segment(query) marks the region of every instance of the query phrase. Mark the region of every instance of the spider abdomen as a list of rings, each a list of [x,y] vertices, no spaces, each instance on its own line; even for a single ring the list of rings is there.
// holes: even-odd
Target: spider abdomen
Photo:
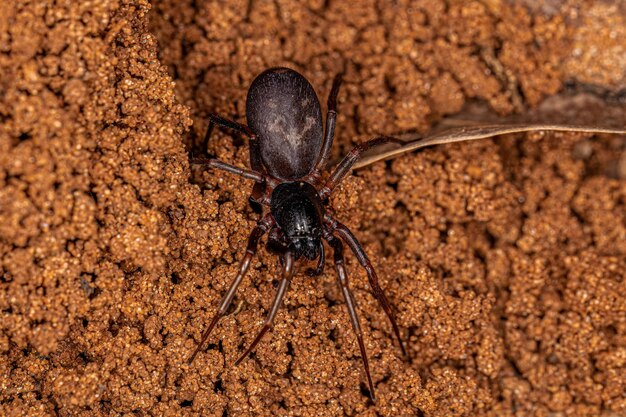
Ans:
[[[272,68],[265,71],[256,78],[249,89],[246,104],[247,123],[257,137],[260,155],[264,166],[273,177],[289,181],[306,176],[312,171],[319,157],[323,141],[322,119],[319,101],[311,84],[299,72],[286,68]]]

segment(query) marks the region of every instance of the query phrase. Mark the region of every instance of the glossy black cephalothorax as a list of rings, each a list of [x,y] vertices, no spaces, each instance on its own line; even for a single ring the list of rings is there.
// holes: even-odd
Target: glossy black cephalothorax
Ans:
[[[272,193],[270,204],[270,211],[278,227],[284,234],[284,246],[293,251],[295,259],[304,256],[311,260],[317,259],[320,251],[322,234],[322,227],[324,208],[316,190],[313,186],[305,182],[298,181],[283,183],[277,186]]]
[[[245,134],[249,138],[251,170],[240,168],[212,158],[193,158],[192,162],[227,171],[255,181],[250,200],[262,206],[263,214],[250,236],[238,273],[221,301],[219,308],[202,337],[189,362],[193,361],[218,321],[227,311],[257,249],[259,239],[268,233],[268,247],[278,252],[282,259],[283,275],[275,298],[263,327],[250,346],[236,362],[237,365],[251,352],[271,326],[295,271],[294,262],[303,257],[310,260],[318,259],[317,267],[309,273],[316,276],[323,271],[325,257],[323,240],[327,241],[332,250],[338,280],[357,339],[368,383],[371,399],[375,399],[374,390],[355,301],[350,290],[347,273],[344,265],[343,242],[347,244],[365,270],[374,295],[389,318],[404,354],[404,349],[390,304],[380,286],[374,268],[359,242],[349,229],[333,217],[326,209],[328,198],[336,187],[349,173],[363,152],[374,146],[398,140],[390,137],[378,137],[355,147],[339,164],[324,182],[321,173],[327,163],[332,145],[336,118],[336,99],[341,81],[340,75],[335,78],[328,100],[328,110],[325,126],[323,126],[319,101],[311,84],[300,73],[287,68],[272,68],[261,73],[253,82],[248,92],[246,106],[247,126],[212,114],[205,138],[205,150],[214,124]]]

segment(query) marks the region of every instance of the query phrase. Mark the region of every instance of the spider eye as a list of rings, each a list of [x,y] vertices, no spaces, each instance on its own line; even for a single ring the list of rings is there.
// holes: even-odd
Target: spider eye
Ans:
[[[297,237],[293,239],[293,245],[296,257],[297,258],[304,256],[306,258],[310,260],[318,259],[317,258],[319,255],[319,244],[317,241],[318,239],[311,237]]]

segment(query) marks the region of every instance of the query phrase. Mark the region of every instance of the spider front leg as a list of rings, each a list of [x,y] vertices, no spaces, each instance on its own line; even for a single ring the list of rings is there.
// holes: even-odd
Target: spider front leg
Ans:
[[[238,274],[232,282],[227,292],[223,297],[217,312],[211,321],[208,327],[203,334],[197,347],[189,359],[188,364],[192,363],[202,346],[208,338],[218,321],[226,312],[231,304],[237,289],[246,273],[250,265],[250,263],[257,250],[259,239],[274,225],[274,221],[271,215],[266,215],[257,225],[250,234],[244,258],[241,261]]]
[[[320,190],[319,194],[322,200],[329,197],[336,186],[350,173],[352,166],[356,163],[363,153],[371,148],[388,143],[396,143],[400,144],[405,143],[401,140],[393,137],[385,136],[381,136],[358,145],[353,148],[337,166],[324,185]]]
[[[258,168],[253,162],[253,170],[238,167],[221,161],[215,158],[199,157],[191,157],[191,164],[200,164],[205,165],[241,176],[245,178],[254,180],[258,183],[267,182],[268,176],[254,168]],[[257,146],[256,135],[251,131],[249,127],[234,121],[226,119],[216,114],[209,114],[210,121],[203,143],[204,152],[206,153],[208,148],[208,142],[213,129],[215,125],[221,126],[236,131],[249,137],[251,147]]]
[[[245,135],[251,140],[256,140],[256,135],[252,132],[248,126],[239,123],[235,121],[224,118],[212,112],[209,116],[209,125],[206,132],[203,142],[203,147],[205,154],[208,149],[208,143],[212,132],[215,125],[223,127],[236,131]]]
[[[333,248],[334,261],[340,287],[342,291],[343,295],[353,328],[357,338],[363,364],[368,382],[371,400],[375,403],[375,394],[365,347],[363,340],[363,336],[359,321],[356,302],[349,287],[348,276],[345,268],[345,264],[343,252],[343,245],[340,240],[336,238],[329,233],[326,239]]]
[[[322,148],[320,152],[320,157],[316,164],[313,172],[318,175],[321,170],[323,170],[328,160],[332,146],[336,122],[337,110],[337,97],[342,81],[342,74],[340,73],[335,76],[331,90],[328,99],[328,108],[325,126],[325,134]]]
[[[377,275],[372,264],[358,240],[347,227],[327,214],[324,218],[330,228],[338,233],[341,238],[350,248],[361,265],[366,271],[369,283],[372,289],[374,297],[378,300],[391,323],[395,335],[398,340],[403,356],[407,355],[395,318],[391,305],[379,284]]]
[[[279,309],[290,282],[294,274],[294,257],[292,252],[288,251],[284,257],[283,276],[276,295],[269,313],[261,330],[255,338],[248,349],[239,357],[235,363],[235,367],[242,362],[260,341],[265,334],[273,325],[274,319]]]

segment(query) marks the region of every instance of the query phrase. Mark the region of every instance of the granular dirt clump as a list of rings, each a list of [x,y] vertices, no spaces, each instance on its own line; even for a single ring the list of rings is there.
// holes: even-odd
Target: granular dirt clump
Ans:
[[[249,233],[259,216],[247,205],[252,183],[232,175],[189,167],[187,148],[199,153],[209,111],[244,122],[246,89],[254,77],[269,66],[286,65],[303,72],[325,102],[334,74],[343,71],[334,157],[375,134],[427,130],[432,124],[479,99],[503,116],[531,108],[571,83],[593,82],[600,91],[618,91],[624,84],[622,9],[620,3],[553,1],[541,8],[509,2],[296,2],[122,1],[87,3],[4,2],[0,7],[0,300],[0,415],[156,415],[259,416],[263,415],[396,416],[626,415],[626,184],[619,170],[625,148],[623,137],[539,133],[437,147],[365,168],[347,179],[331,202],[337,217],[349,225],[372,258],[384,289],[395,306],[410,357],[402,360],[386,316],[370,292],[365,274],[351,255],[346,262],[359,308],[378,401],[374,406],[368,398],[358,349],[331,264],[318,279],[296,274],[274,326],[249,360],[234,368],[232,364],[257,333],[271,302],[280,265],[276,256],[261,248],[238,292],[233,311],[223,318],[192,366],[185,365],[235,273]],[[249,160],[245,141],[216,129],[208,151],[222,160],[242,166]]]

